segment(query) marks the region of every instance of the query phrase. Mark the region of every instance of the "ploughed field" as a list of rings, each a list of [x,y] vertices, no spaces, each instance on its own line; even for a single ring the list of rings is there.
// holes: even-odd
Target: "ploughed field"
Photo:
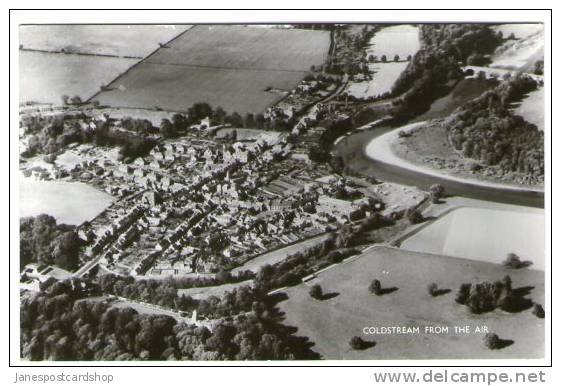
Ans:
[[[291,29],[260,28],[229,25],[197,25],[176,38],[111,83],[109,90],[100,92],[94,99],[111,106],[155,108],[173,111],[184,111],[195,102],[208,102],[212,107],[222,106],[227,112],[250,113],[259,113],[282,98],[282,94],[274,90],[266,91],[271,88],[289,91],[295,87],[312,65],[323,65],[330,45],[329,32]]]
[[[359,257],[322,272],[312,281],[288,288],[286,292],[288,299],[279,303],[280,310],[284,313],[284,325],[297,327],[296,336],[308,336],[315,345],[310,347],[326,359],[446,359],[539,358],[544,356],[544,319],[539,319],[531,313],[531,308],[514,313],[497,310],[477,315],[471,314],[468,307],[456,303],[454,299],[459,286],[463,283],[501,280],[507,273],[512,278],[513,288],[526,291],[525,297],[537,303],[544,304],[544,272],[530,269],[511,270],[497,264],[414,252],[377,246]],[[475,333],[475,326],[487,326],[490,332],[497,333],[501,339],[514,341],[510,345],[498,350],[489,350],[483,343],[484,333]],[[420,334],[364,334],[364,327],[419,327]],[[363,350],[350,349],[349,342],[352,336],[358,336],[365,340],[375,344]],[[368,287],[373,279],[379,279],[383,288],[388,289],[388,293],[378,296],[369,292]],[[308,292],[312,284],[321,284],[325,297],[324,301],[311,298]],[[434,281],[442,290],[450,288],[451,292],[434,297],[428,295],[427,286]],[[445,334],[425,333],[425,327],[449,327],[449,332]],[[455,334],[453,326],[470,326],[472,334]]]

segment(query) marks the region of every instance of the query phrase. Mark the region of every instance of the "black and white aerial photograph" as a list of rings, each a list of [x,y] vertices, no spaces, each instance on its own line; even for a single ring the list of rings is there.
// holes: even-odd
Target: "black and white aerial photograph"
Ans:
[[[20,276],[11,278],[10,288],[19,298],[19,325],[10,326],[21,363],[157,361],[298,361],[459,360],[545,360],[550,308],[546,288],[551,256],[546,254],[546,145],[550,130],[545,104],[548,92],[547,30],[543,20],[484,22],[364,21],[290,22],[272,17],[266,23],[182,23],[179,16],[175,24],[163,23],[17,23],[18,66],[12,69],[20,111],[9,131],[17,139],[15,180],[19,193],[12,215],[19,217],[19,242],[11,246],[10,263]]]

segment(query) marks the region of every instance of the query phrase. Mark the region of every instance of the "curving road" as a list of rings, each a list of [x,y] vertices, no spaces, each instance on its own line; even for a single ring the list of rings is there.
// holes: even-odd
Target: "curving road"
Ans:
[[[518,190],[473,184],[468,182],[450,180],[446,178],[415,171],[369,158],[366,154],[366,146],[375,138],[397,128],[383,125],[372,129],[353,133],[342,140],[335,145],[334,152],[343,157],[347,165],[354,171],[373,176],[380,180],[418,187],[427,191],[431,184],[439,183],[444,186],[448,194],[502,203],[543,208],[544,206],[544,193],[527,190]]]

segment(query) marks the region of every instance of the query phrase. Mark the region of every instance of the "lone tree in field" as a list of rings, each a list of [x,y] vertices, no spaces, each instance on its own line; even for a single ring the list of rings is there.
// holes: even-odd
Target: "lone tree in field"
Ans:
[[[435,184],[431,185],[429,190],[432,203],[439,203],[441,198],[443,197],[445,191],[443,186],[439,184]]]
[[[376,295],[381,295],[382,291],[382,289],[381,284],[379,280],[375,279],[376,280],[373,280],[369,286],[369,290],[370,292],[375,294]]]
[[[498,335],[494,333],[487,333],[484,338],[484,343],[486,347],[492,350],[494,350],[500,348],[500,343],[501,341]]]
[[[396,54],[394,57],[394,62],[399,62],[400,58],[399,55]]]
[[[545,316],[545,312],[541,304],[534,304],[533,311],[532,309],[532,314],[541,319],[543,319]]]
[[[321,299],[323,295],[323,292],[321,287],[319,284],[315,284],[310,288],[309,293],[310,296],[316,299]]]
[[[354,336],[350,339],[349,343],[350,347],[354,350],[361,350],[367,347],[367,342],[362,339],[362,338],[358,336]]]
[[[509,253],[505,261],[503,261],[503,265],[506,267],[514,269],[518,269],[526,267],[532,263],[528,261],[521,261],[520,257],[517,255],[513,253]]]
[[[386,55],[382,55],[380,58],[380,61],[384,63],[388,60],[387,59]]]
[[[439,291],[438,286],[437,284],[433,282],[434,283],[430,283],[427,288],[429,294],[433,297],[437,296]]]

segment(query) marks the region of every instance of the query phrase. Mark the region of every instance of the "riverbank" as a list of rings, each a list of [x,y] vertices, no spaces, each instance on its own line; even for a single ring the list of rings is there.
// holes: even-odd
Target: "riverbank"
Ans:
[[[525,191],[543,194],[543,188],[493,181],[489,178],[480,175],[476,176],[468,173],[463,173],[450,167],[439,169],[432,168],[423,163],[418,152],[410,151],[406,147],[399,143],[400,139],[399,134],[401,132],[409,135],[414,131],[418,130],[428,123],[423,121],[406,125],[392,130],[378,137],[371,140],[365,147],[365,152],[369,158],[388,164],[392,164],[415,172],[438,177],[448,180],[463,183],[497,189],[516,191]],[[454,157],[453,149],[449,149],[450,160],[449,164],[457,164],[457,160],[458,156]],[[447,141],[444,137],[441,141]]]

